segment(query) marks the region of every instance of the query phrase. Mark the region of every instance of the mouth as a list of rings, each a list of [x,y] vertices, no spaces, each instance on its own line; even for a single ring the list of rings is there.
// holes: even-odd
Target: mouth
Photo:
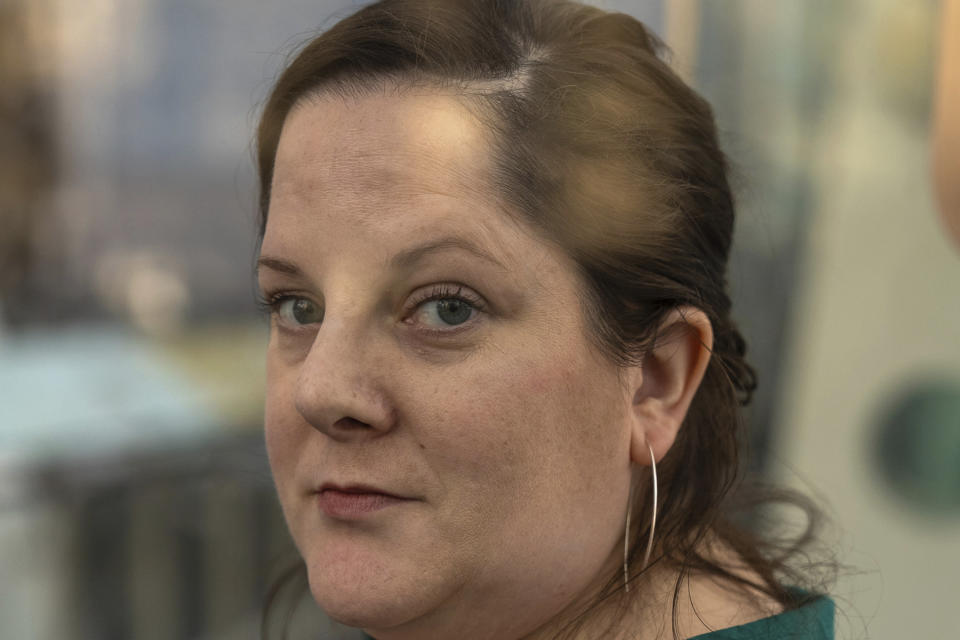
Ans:
[[[327,482],[320,486],[318,493],[326,491],[334,491],[339,493],[352,494],[377,494],[402,499],[403,497],[371,485],[358,484],[340,485],[331,482]]]
[[[376,487],[358,484],[342,486],[331,483],[324,483],[316,493],[318,505],[322,512],[331,518],[339,520],[349,520],[358,519],[390,507],[412,501],[411,499],[392,494]]]

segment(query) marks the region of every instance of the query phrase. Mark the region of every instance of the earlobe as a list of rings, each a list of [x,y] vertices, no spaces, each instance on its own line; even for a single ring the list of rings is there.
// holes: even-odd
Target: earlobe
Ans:
[[[672,311],[660,326],[656,343],[646,356],[635,379],[631,417],[631,460],[644,466],[651,465],[650,449],[658,462],[664,456],[673,444],[709,363],[713,342],[712,326],[705,313],[698,308],[687,306]]]

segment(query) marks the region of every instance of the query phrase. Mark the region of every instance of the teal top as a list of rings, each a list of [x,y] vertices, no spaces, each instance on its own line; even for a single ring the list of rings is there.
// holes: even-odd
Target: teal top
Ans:
[[[695,636],[688,640],[834,640],[834,602],[828,596],[818,596],[799,607],[773,616],[733,627],[718,630]]]

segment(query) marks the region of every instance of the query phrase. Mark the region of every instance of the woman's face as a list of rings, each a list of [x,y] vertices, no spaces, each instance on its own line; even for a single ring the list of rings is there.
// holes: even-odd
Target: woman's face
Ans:
[[[573,265],[562,253],[502,212],[490,182],[491,162],[481,126],[457,99],[436,92],[345,99],[324,97],[302,102],[287,118],[277,153],[271,204],[258,270],[261,292],[274,304],[267,361],[266,442],[278,493],[291,534],[307,565],[312,596],[334,619],[377,632],[378,637],[466,637],[471,626],[503,639],[531,633],[614,572],[628,498],[630,393],[619,383],[616,367],[598,356],[588,340]]]

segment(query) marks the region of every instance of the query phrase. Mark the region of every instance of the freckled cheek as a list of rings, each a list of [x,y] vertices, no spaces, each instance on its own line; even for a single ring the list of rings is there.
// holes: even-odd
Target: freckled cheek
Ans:
[[[501,361],[489,369],[472,368],[470,377],[443,386],[432,402],[436,418],[429,421],[442,426],[431,434],[424,434],[433,442],[425,443],[432,455],[441,459],[449,455],[449,464],[487,484],[494,480],[506,484],[528,482],[530,476],[540,473],[543,468],[542,456],[557,448],[568,448],[568,443],[562,441],[562,409],[556,400],[563,395],[564,376],[557,368],[527,361],[513,365]]]
[[[298,453],[302,448],[305,431],[300,426],[294,405],[291,385],[282,383],[280,377],[272,377],[268,374],[264,419],[265,440],[269,463],[276,483],[282,492],[286,484],[286,480],[293,475]]]
[[[582,482],[582,475],[592,475],[598,466],[609,465],[616,455],[618,444],[623,440],[616,405],[615,380],[606,372],[574,357],[565,358],[558,352],[535,362],[528,362],[507,371],[498,379],[498,390],[505,412],[509,412],[513,428],[510,432],[518,453],[523,446],[545,475],[556,474],[562,469],[564,477]]]

